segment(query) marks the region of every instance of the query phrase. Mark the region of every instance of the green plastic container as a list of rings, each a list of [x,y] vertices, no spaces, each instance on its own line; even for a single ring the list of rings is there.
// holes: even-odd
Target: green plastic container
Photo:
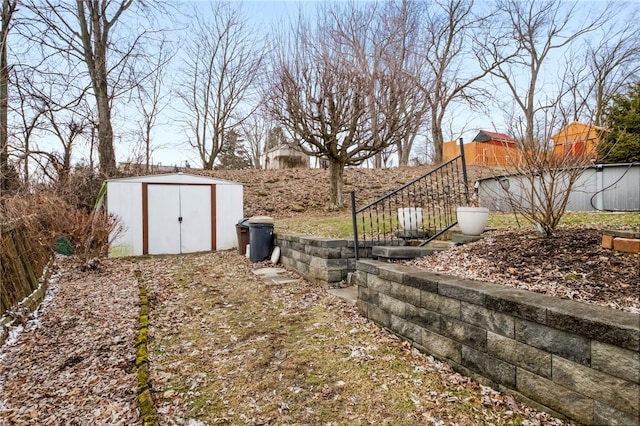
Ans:
[[[74,250],[70,240],[66,237],[59,237],[55,242],[54,247],[54,251],[59,254],[66,256],[70,256],[74,254]]]

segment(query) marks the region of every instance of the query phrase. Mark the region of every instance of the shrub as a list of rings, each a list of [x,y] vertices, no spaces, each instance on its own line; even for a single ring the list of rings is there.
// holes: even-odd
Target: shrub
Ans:
[[[69,204],[63,197],[47,192],[41,192],[31,195],[14,197],[3,200],[5,222],[12,222],[21,225],[25,230],[28,239],[48,249],[50,253],[54,250],[57,241],[61,238],[65,238],[69,241],[80,261],[85,263],[92,258],[106,256],[111,237],[117,236],[121,229],[119,222],[113,217],[108,215],[102,210],[94,212],[85,206],[76,206]]]

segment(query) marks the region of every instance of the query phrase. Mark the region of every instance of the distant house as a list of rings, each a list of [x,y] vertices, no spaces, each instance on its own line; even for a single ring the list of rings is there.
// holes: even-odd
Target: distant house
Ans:
[[[309,157],[294,146],[284,145],[278,145],[266,151],[263,155],[263,163],[265,169],[275,169],[298,168],[308,168],[310,165]]]
[[[569,156],[573,157],[586,156],[595,156],[597,145],[600,140],[600,133],[606,129],[600,127],[577,122],[572,122],[553,135],[551,137],[554,146],[553,151],[553,156]]]
[[[517,159],[519,154],[516,145],[516,141],[510,136],[505,134],[481,130],[470,143],[464,143],[464,149],[466,164],[471,165],[504,166],[513,164]],[[460,154],[460,150],[458,141],[451,141],[443,144],[443,161],[447,161]]]

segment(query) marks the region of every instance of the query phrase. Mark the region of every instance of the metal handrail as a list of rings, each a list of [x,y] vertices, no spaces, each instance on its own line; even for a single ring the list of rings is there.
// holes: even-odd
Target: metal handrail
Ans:
[[[354,235],[354,250],[356,259],[360,259],[360,245],[366,246],[367,235],[371,241],[381,245],[403,245],[412,240],[422,240],[421,246],[438,237],[457,224],[457,220],[454,209],[457,205],[468,204],[469,192],[463,142],[460,138],[460,154],[452,159],[421,176],[357,210],[355,192],[351,193],[352,222]],[[362,239],[359,238],[358,225],[362,226]]]

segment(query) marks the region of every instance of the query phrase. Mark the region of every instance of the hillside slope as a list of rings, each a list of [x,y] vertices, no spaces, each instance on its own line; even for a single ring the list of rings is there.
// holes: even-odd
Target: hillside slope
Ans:
[[[328,212],[329,171],[321,169],[300,169],[266,170],[246,169],[248,170],[220,170],[200,173],[217,178],[234,181],[244,184],[244,196],[245,216],[268,215],[278,219],[300,215],[320,215]],[[358,206],[364,205],[390,192],[433,169],[431,165],[410,167],[378,169],[350,168],[346,169],[344,174],[345,182],[344,193],[346,206],[350,206],[350,192],[355,190]],[[469,166],[468,177],[471,184],[478,178],[491,176],[493,172],[490,168],[474,166]]]

